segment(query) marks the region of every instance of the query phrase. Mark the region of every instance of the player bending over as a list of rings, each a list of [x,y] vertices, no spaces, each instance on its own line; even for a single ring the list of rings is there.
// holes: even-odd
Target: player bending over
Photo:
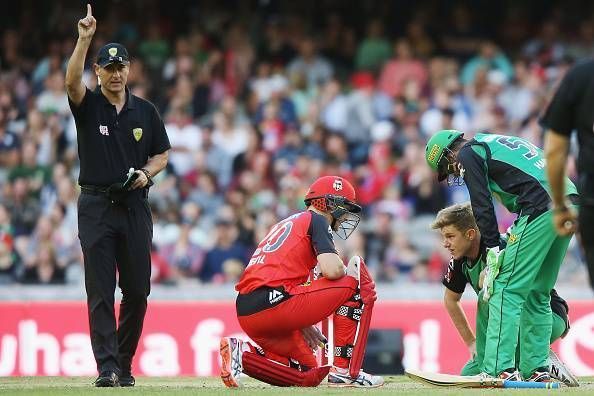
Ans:
[[[238,320],[243,330],[258,346],[230,337],[222,338],[220,344],[222,362],[221,377],[227,387],[241,386],[240,376],[241,372],[266,383],[278,386],[318,386],[327,375],[330,386],[377,387],[383,384],[383,378],[365,373],[361,369],[373,306],[376,299],[375,285],[361,257],[353,256],[345,267],[335,248],[332,231],[345,240],[359,224],[361,207],[355,203],[355,190],[347,180],[332,175],[318,178],[310,187],[304,199],[308,209],[291,216],[274,225],[258,246],[236,288],[239,293],[236,302]],[[326,340],[314,325],[334,314],[334,366],[318,366],[314,352],[318,345]],[[309,282],[310,274],[317,264],[323,277]]]
[[[444,304],[452,321],[469,350],[471,355],[470,359],[461,370],[461,375],[468,376],[480,374],[482,361],[484,356],[485,338],[488,319],[488,303],[481,298],[483,281],[486,265],[485,258],[487,249],[474,218],[470,203],[451,205],[440,211],[432,225],[432,229],[438,229],[442,235],[444,247],[449,250],[452,258],[442,281],[445,287]],[[565,336],[569,330],[568,311],[568,304],[552,289],[550,301],[552,313],[552,328],[550,343]],[[473,333],[460,303],[461,297],[468,282],[479,297],[477,304],[476,329],[476,338]],[[558,358],[551,349],[549,355],[549,375],[569,386],[578,386],[577,380],[569,370]],[[521,373],[526,379],[532,373]],[[506,243],[507,235],[503,239],[502,243]],[[519,360],[518,353],[515,358]]]
[[[523,138],[478,132],[472,139],[466,139],[462,132],[454,130],[442,130],[433,135],[426,144],[426,162],[438,175],[438,180],[447,179],[448,184],[465,184],[468,190],[474,216],[487,250],[486,263],[489,270],[484,279],[482,298],[489,301],[489,316],[485,339],[485,351],[481,369],[485,376],[510,380],[519,376],[518,369],[523,373],[531,372],[529,379],[537,382],[550,380],[548,373],[548,354],[552,325],[550,294],[555,284],[560,268],[572,235],[560,236],[555,232],[552,221],[554,214],[551,205],[550,187],[546,175],[546,163],[542,150]],[[510,231],[511,236],[504,251],[501,245],[493,199],[500,202],[508,211],[518,215]],[[567,205],[576,205],[578,196],[576,186],[566,177],[565,181]],[[517,366],[516,353],[519,349],[521,357],[518,362],[523,366]],[[520,337],[523,348],[515,348]]]

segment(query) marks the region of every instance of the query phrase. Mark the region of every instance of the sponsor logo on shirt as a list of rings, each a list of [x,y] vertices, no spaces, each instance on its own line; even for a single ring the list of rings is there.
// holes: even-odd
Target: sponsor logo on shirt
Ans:
[[[271,290],[269,293],[269,303],[272,304],[276,303],[283,299],[283,293],[277,290]]]
[[[444,278],[446,281],[446,282],[450,283],[451,281],[452,274],[454,270],[454,259],[452,258],[449,263],[447,270],[444,276]]]
[[[507,244],[512,244],[516,242],[519,238],[517,234],[509,234],[509,235],[508,239]]]

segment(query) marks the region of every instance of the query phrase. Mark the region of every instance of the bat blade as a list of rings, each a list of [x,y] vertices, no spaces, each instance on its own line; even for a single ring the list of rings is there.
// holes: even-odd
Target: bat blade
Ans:
[[[480,376],[464,376],[424,372],[413,370],[407,370],[405,373],[408,377],[418,382],[441,387],[472,388],[483,388],[504,387],[504,380],[496,378],[490,379],[486,379]]]
[[[497,378],[486,378],[479,376],[464,376],[424,372],[413,370],[407,370],[405,373],[408,377],[418,382],[424,383],[429,385],[441,387],[470,388],[525,388],[548,389],[559,389],[561,384],[557,382],[547,382],[549,383],[539,382],[509,381]]]

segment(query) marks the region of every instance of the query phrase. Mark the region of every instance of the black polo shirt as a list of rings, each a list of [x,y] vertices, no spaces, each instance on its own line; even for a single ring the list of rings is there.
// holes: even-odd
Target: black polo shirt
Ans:
[[[145,165],[149,157],[162,153],[171,148],[163,122],[157,110],[153,104],[134,95],[126,88],[126,102],[118,115],[115,106],[111,104],[103,94],[98,86],[96,90],[92,91],[87,88],[82,103],[78,107],[69,100],[70,107],[75,120],[77,132],[78,151],[80,162],[79,184],[84,185],[107,186],[113,183],[124,181],[126,174],[131,167],[138,169]]]
[[[577,129],[579,145],[578,171],[594,174],[594,60],[588,60],[577,64],[571,69],[566,74],[540,122],[543,127],[569,137],[573,131]]]

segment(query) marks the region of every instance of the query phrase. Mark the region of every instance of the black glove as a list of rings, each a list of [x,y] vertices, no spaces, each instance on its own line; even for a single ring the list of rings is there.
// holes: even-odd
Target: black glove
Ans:
[[[128,191],[127,188],[124,188],[124,183],[119,182],[113,184],[108,187],[107,191],[107,195],[110,200],[114,203],[124,203]]]

